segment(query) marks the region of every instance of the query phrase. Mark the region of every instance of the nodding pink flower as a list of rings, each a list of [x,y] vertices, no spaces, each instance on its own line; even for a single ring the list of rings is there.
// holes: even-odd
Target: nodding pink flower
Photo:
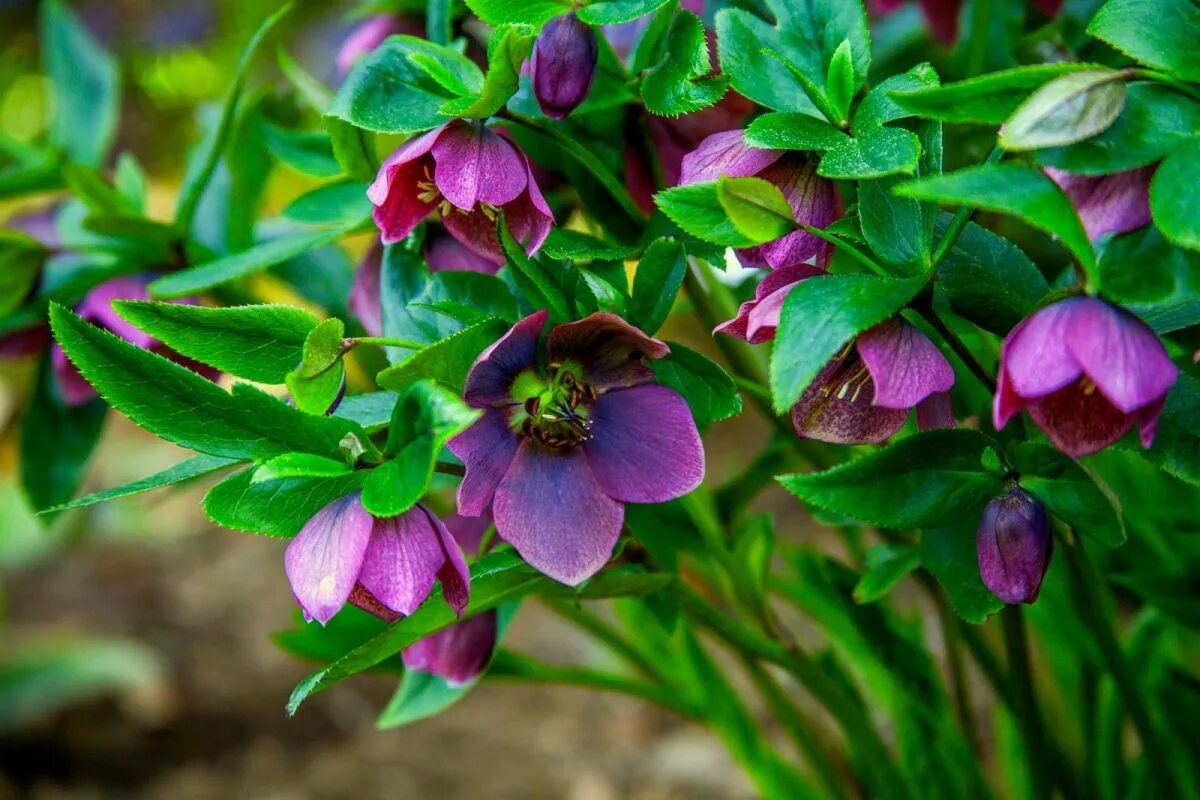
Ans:
[[[1045,172],[1066,194],[1077,211],[1089,238],[1093,240],[1106,233],[1123,233],[1148,225],[1151,220],[1149,189],[1155,167],[1151,166],[1100,176],[1079,175],[1052,168],[1046,168]]]
[[[918,425],[921,430],[954,426],[948,392],[955,382],[953,368],[933,343],[913,325],[899,318],[894,318],[860,334],[823,368],[791,410],[792,422],[798,436],[834,443],[857,444],[882,442],[897,432],[907,421],[910,409],[916,408]]]
[[[578,107],[586,98],[595,74],[598,57],[597,37],[592,27],[580,20],[573,11],[554,18],[547,22],[539,33],[534,47],[531,65],[533,89],[540,108],[548,116],[554,119],[563,119]]]
[[[944,45],[953,44],[958,37],[959,21],[964,3],[963,0],[919,0],[919,6],[935,40]],[[905,4],[905,0],[869,0],[868,9],[875,14],[885,15],[898,10]],[[1062,0],[1030,0],[1030,4],[1047,17],[1055,17],[1062,7]]]
[[[994,423],[997,431],[1024,408],[1056,447],[1074,458],[1100,451],[1123,436],[1136,423],[1144,447],[1151,446],[1166,396],[1179,374],[1158,337],[1143,321],[1099,298],[1074,297],[1043,307],[1017,325],[1005,339],[1001,351],[998,385],[994,403]]]
[[[423,26],[397,14],[381,14],[367,18],[355,27],[347,37],[338,52],[336,59],[336,68],[339,75],[345,77],[359,59],[379,47],[389,36],[402,33],[419,36],[423,34]]]
[[[597,572],[608,560],[621,530],[625,503],[659,503],[682,496],[698,486],[704,475],[704,452],[696,426],[685,400],[673,390],[651,382],[655,374],[644,362],[666,356],[669,348],[612,314],[598,312],[581,321],[555,326],[548,335],[546,369],[539,369],[538,343],[548,315],[544,309],[522,320],[479,356],[466,378],[465,402],[486,412],[477,422],[449,442],[450,450],[464,462],[467,472],[458,489],[458,513],[475,517],[491,507],[498,535],[512,544],[528,563],[559,582],[575,585]]]
[[[531,254],[540,248],[553,224],[553,215],[534,180],[527,157],[508,138],[487,128],[481,121],[455,120],[404,143],[385,160],[367,193],[375,207],[374,216],[385,245],[398,242],[435,209],[440,212],[442,224],[452,236],[472,251],[501,265],[505,261],[497,235],[498,215],[502,212],[514,238]]]
[[[801,281],[826,274],[822,269],[804,264],[784,266],[767,273],[756,288],[755,297],[741,305],[736,317],[716,327],[712,333],[725,333],[741,339],[751,344],[762,344],[775,338],[783,304],[788,294]]]
[[[363,507],[360,493],[356,492],[333,501],[315,514],[289,544],[285,553],[285,569],[295,597],[307,616],[325,625],[347,601],[389,622],[414,612],[430,594],[436,582],[440,580],[445,601],[460,615],[466,607],[469,595],[469,571],[458,546],[443,523],[420,504],[395,517],[375,517]]]
[[[837,217],[837,198],[834,183],[818,176],[816,162],[805,153],[755,148],[745,144],[743,130],[731,130],[709,136],[694,150],[683,158],[680,184],[686,184],[716,180],[724,175],[732,177],[757,177],[768,181],[780,189],[791,207],[796,220],[823,229]],[[823,257],[829,245],[801,229],[761,246],[737,250],[739,261],[748,266],[767,265],[774,268],[801,263],[810,259]]]
[[[167,356],[178,363],[210,379],[216,376],[216,371],[177,353],[120,317],[111,305],[114,300],[148,300],[149,296],[146,288],[150,280],[149,276],[121,276],[107,281],[91,289],[75,309],[76,313],[85,320],[104,329],[141,348]],[[51,365],[64,403],[69,406],[83,406],[96,396],[96,391],[84,378],[56,341],[51,349]],[[195,299],[187,298],[177,302],[194,305]]]
[[[981,519],[977,535],[977,554],[981,579],[991,592],[1008,604],[1032,603],[1036,600],[1051,557],[1053,543],[1048,518],[1041,502],[1014,484],[1005,494],[990,501]]]
[[[462,686],[475,679],[489,665],[496,646],[498,631],[497,611],[491,610],[454,624],[403,649],[402,657],[406,669],[412,671],[425,671],[441,677],[451,686]]]

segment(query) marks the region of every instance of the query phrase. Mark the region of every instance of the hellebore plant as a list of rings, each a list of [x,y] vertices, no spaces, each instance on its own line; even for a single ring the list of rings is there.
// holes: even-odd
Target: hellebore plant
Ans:
[[[187,162],[173,214],[158,214],[166,183],[146,176],[131,152],[111,158],[120,103],[117,66],[63,2],[40,3],[47,75],[17,76],[53,92],[54,119],[0,137],[0,194],[14,214],[1,238],[0,353],[41,352],[19,377],[21,486],[39,510],[82,516],[93,502],[209,476],[203,511],[219,526],[273,536],[299,609],[280,645],[320,664],[291,694],[289,714],[314,693],[367,669],[401,676],[379,725],[413,724],[498,679],[577,685],[637,697],[711,730],[764,798],[1193,798],[1200,783],[1200,746],[1192,730],[1199,672],[1195,586],[1200,570],[1200,279],[1200,73],[1195,56],[1200,9],[1193,0],[1108,0],[1102,3],[869,2],[431,2],[382,16],[380,3],[358,3],[346,42],[319,26],[278,44],[266,93],[245,94],[286,9],[266,21],[237,67],[222,113]],[[107,405],[196,457],[135,482],[76,498]],[[538,605],[588,640],[557,664],[541,660]],[[57,206],[37,228],[24,216],[48,192]]]

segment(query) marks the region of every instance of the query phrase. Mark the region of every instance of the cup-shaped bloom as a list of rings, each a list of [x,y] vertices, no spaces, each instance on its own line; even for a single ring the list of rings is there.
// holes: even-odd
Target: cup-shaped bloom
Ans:
[[[790,291],[803,280],[825,274],[823,270],[806,264],[782,266],[766,274],[756,288],[755,297],[741,305],[736,317],[716,327],[713,332],[730,334],[751,344],[762,344],[775,338],[783,304]]]
[[[461,686],[476,678],[487,666],[491,660],[497,641],[497,611],[491,610],[452,625],[413,644],[403,650],[402,656],[406,669],[413,671],[427,671],[442,678],[452,686]]]
[[[816,161],[804,153],[750,147],[745,143],[743,130],[732,130],[711,135],[683,159],[680,183],[685,184],[717,180],[724,175],[732,177],[756,177],[766,180],[779,188],[787,200],[797,221],[819,228],[828,226],[837,217],[837,196],[833,182],[818,176]],[[828,247],[826,243],[801,229],[759,246],[737,250],[739,261],[748,266],[767,265],[774,268],[801,263],[824,255]]]
[[[295,597],[306,615],[325,625],[348,601],[388,622],[414,612],[429,595],[439,579],[446,602],[460,615],[465,608],[469,597],[469,571],[456,542],[440,520],[420,504],[395,517],[374,517],[362,504],[359,492],[338,498],[313,515],[288,546],[285,553],[285,569]]]
[[[584,320],[555,326],[546,338],[546,369],[539,369],[538,344],[548,313],[542,310],[522,320],[479,356],[468,375],[464,394],[467,404],[485,411],[479,420],[448,443],[467,468],[458,490],[458,513],[475,517],[491,507],[498,535],[512,544],[529,564],[560,582],[576,586],[606,564],[621,530],[625,503],[661,503],[692,491],[704,477],[704,452],[695,423],[684,399],[671,389],[651,382],[655,374],[644,362],[666,356],[669,348],[612,314],[597,312]]]
[[[893,435],[904,425],[912,408],[916,407],[918,426],[922,429],[953,426],[948,393],[955,380],[953,368],[933,343],[918,329],[902,319],[894,318],[860,334],[823,368],[792,409],[792,420],[797,436],[835,443],[856,444],[881,442]]]
[[[1074,297],[1046,306],[1018,324],[1005,339],[1001,351],[998,385],[993,408],[995,428],[1000,429],[1024,408],[1057,448],[1074,458],[1094,453],[1112,444],[1136,424],[1144,447],[1151,446],[1167,393],[1179,373],[1156,334],[1138,318],[1098,298]]]
[[[468,249],[498,264],[505,263],[497,233],[498,214],[502,212],[513,236],[531,253],[539,249],[553,225],[553,216],[536,183],[525,155],[507,137],[486,127],[481,121],[454,120],[401,145],[385,160],[367,193],[375,207],[374,218],[386,245],[402,240],[429,214],[437,209],[448,232]]]
[[[986,507],[979,525],[977,539],[978,562],[982,581],[997,597],[1010,604],[1033,603],[1036,599],[1052,553],[1052,539],[1048,518],[1042,503],[1015,484],[1005,494],[990,501]]]
[[[376,49],[391,35],[402,33],[421,35],[424,27],[396,14],[381,14],[369,17],[356,26],[345,39],[336,57],[336,68],[339,75],[344,76],[348,74],[358,59]]]
[[[542,111],[551,118],[563,119],[578,107],[586,98],[595,74],[598,57],[597,37],[592,27],[578,19],[574,12],[569,12],[548,21],[539,33],[533,50],[532,63],[532,81],[534,94]]]
[[[1075,208],[1090,239],[1095,239],[1106,233],[1124,233],[1150,224],[1149,186],[1155,167],[1147,167],[1100,176],[1085,176],[1047,167],[1045,172],[1066,194]]]

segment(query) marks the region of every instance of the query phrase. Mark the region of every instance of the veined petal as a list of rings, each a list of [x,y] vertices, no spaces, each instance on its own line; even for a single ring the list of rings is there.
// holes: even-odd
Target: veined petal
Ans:
[[[465,464],[466,471],[457,491],[458,513],[467,516],[479,516],[491,506],[496,489],[516,453],[519,442],[509,425],[507,412],[490,408],[466,430],[449,440],[447,447]]]
[[[1075,382],[1083,372],[1067,344],[1071,334],[1071,314],[1079,298],[1071,298],[1040,309],[1017,325],[1005,339],[1001,352],[1001,367],[1007,374],[1011,391],[1023,398],[1030,399],[1045,396]]]
[[[802,280],[824,274],[824,270],[805,264],[785,266],[768,272],[756,288],[755,298],[742,304],[736,318],[714,328],[714,333],[721,332],[738,337],[752,344],[759,344],[772,340],[775,336],[783,303],[791,289]]]
[[[376,517],[371,535],[363,558],[358,580],[367,591],[384,606],[403,615],[412,614],[429,595],[446,560],[446,554],[437,531],[420,507],[415,506],[402,514],[394,517]]]
[[[480,354],[468,373],[464,389],[464,400],[473,407],[506,406],[514,403],[511,393],[513,383],[521,372],[535,367],[537,360],[537,344],[548,315],[547,310],[540,310],[520,320],[504,335]]]
[[[1097,298],[1082,298],[1075,301],[1070,320],[1070,334],[1066,344],[1078,364],[1109,401],[1121,411],[1129,413],[1163,397],[1176,380],[1178,372],[1157,335],[1139,319]]]
[[[452,125],[433,145],[432,154],[436,164],[434,175],[437,188],[444,197],[461,210],[472,211],[479,201],[498,206],[515,200],[527,186],[527,170],[521,157],[510,143],[490,130],[480,121]]]
[[[755,176],[782,157],[785,151],[755,148],[745,145],[743,132],[741,128],[712,134],[704,139],[694,150],[683,157],[679,184],[686,184],[716,180],[725,175],[732,177],[744,177]]]
[[[419,159],[430,151],[437,140],[451,123],[447,123],[403,143],[384,160],[375,179],[368,188],[367,194],[372,203],[377,206],[383,205],[396,182],[394,178],[397,169]]]
[[[1095,239],[1107,233],[1122,233],[1142,227],[1150,222],[1149,185],[1156,166],[1152,166],[1100,176],[1079,175],[1052,168],[1046,168],[1047,175],[1059,185],[1075,207],[1090,239]]]
[[[310,616],[324,625],[344,606],[357,582],[371,535],[374,520],[361,504],[358,492],[333,501],[315,514],[289,544],[285,552],[285,569],[297,601]]]
[[[922,431],[934,429],[945,429],[954,428],[956,424],[953,412],[951,397],[948,392],[937,392],[921,400],[916,407],[918,429]]]
[[[552,228],[554,219],[547,209],[543,210],[535,200],[536,187],[532,182],[532,175],[530,186],[532,191],[523,193],[515,200],[505,205],[503,209],[510,231],[515,240],[531,255],[540,249]],[[541,198],[540,193],[536,193],[536,198]],[[544,199],[540,205],[545,206]]]
[[[1080,380],[1050,395],[1029,402],[1028,411],[1034,421],[1056,447],[1074,459],[1100,451],[1121,438],[1132,426],[1134,417],[1119,410],[1098,391],[1085,389]]]
[[[662,342],[649,336],[613,313],[595,312],[583,320],[554,326],[546,340],[550,363],[575,362],[583,369],[583,381],[598,390],[647,383],[655,374],[643,361],[661,358],[669,353],[669,348]]]
[[[423,512],[436,533],[445,557],[442,567],[438,571],[437,576],[441,583],[443,597],[447,603],[460,617],[469,601],[470,572],[457,540],[443,521],[422,505],[415,507]]]
[[[933,393],[949,391],[955,379],[953,368],[934,344],[914,326],[902,320],[895,318],[859,334],[856,344],[859,354],[871,374],[874,386],[874,404],[885,408],[909,409]]]
[[[796,220],[817,228],[825,228],[836,219],[838,204],[834,182],[817,175],[816,162],[797,154],[790,153],[763,171],[759,176],[777,186],[784,194]],[[821,256],[830,248],[827,243],[805,231],[799,230],[771,242],[739,252],[750,262],[763,262],[775,269],[804,262]]]
[[[437,202],[428,202],[420,197],[424,192],[416,185],[424,179],[427,165],[423,160],[382,166],[380,176],[367,192],[374,205],[373,218],[381,233],[381,242],[386,245],[401,241],[436,208]],[[381,192],[372,193],[378,186],[383,186]]]
[[[908,416],[908,409],[887,409],[874,404],[874,388],[870,374],[860,358],[851,350],[847,355],[834,359],[822,370],[793,407],[791,413],[793,425],[798,436],[832,443],[857,444],[881,442],[893,435],[903,426]]]

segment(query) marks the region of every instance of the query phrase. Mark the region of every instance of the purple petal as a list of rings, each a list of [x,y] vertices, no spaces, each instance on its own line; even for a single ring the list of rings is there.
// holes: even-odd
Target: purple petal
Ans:
[[[119,316],[112,306],[113,300],[146,300],[150,298],[146,288],[148,281],[144,278],[132,276],[121,276],[107,281],[92,288],[77,307],[76,312],[79,316],[87,321],[105,328],[123,339],[147,350],[154,345],[156,340]]]
[[[404,650],[402,655],[406,670],[429,672],[442,678],[451,686],[462,686],[476,678],[486,667],[492,658],[497,638],[497,611],[491,610],[452,625],[415,643]]]
[[[1067,345],[1071,332],[1070,317],[1077,298],[1072,298],[1042,308],[1024,320],[1010,332],[1001,349],[1001,364],[1008,377],[1009,388],[1014,394],[1027,399],[1040,397],[1056,391],[1076,381],[1083,372]]]
[[[544,25],[537,38],[532,57],[532,81],[535,96],[542,111],[552,119],[563,119],[582,103],[586,97],[595,74],[598,56],[597,36],[592,27],[580,21],[573,11],[552,19]]]
[[[551,364],[576,363],[582,368],[584,382],[599,391],[611,388],[633,386],[650,381],[655,374],[643,361],[661,358],[669,353],[669,348],[662,342],[649,336],[616,315],[605,312],[595,312],[583,320],[554,326],[547,339],[548,354]]]
[[[449,529],[439,518],[422,505],[417,506],[425,515],[437,534],[445,559],[443,564],[437,575],[441,583],[443,597],[449,606],[460,616],[468,605],[469,597],[470,572],[458,542]]]
[[[369,335],[377,337],[382,335],[381,290],[381,271],[382,245],[378,242],[374,242],[356,269],[348,303],[351,312],[360,322]]]
[[[490,514],[485,513],[478,516],[471,517],[453,513],[444,520],[445,525],[461,549],[468,553],[477,553],[483,540],[483,536],[492,523]]]
[[[1073,303],[1067,346],[1081,368],[1110,402],[1122,411],[1128,413],[1163,397],[1175,382],[1178,372],[1156,334],[1139,319],[1099,299],[1082,298]]]
[[[478,408],[510,405],[515,402],[511,393],[513,383],[521,372],[537,367],[537,344],[549,313],[543,309],[520,320],[506,333],[477,357],[468,374],[464,389],[464,398],[468,404]]]
[[[530,191],[524,193],[512,202],[504,206],[503,211],[513,238],[531,255],[540,249],[552,228],[554,220],[530,175]]]
[[[506,259],[500,243],[497,230],[498,218],[491,218],[480,210],[465,212],[452,207],[442,218],[442,224],[450,235],[466,248],[480,257],[499,266],[503,265]]]
[[[892,319],[859,335],[856,345],[860,356],[870,372],[874,386],[874,404],[885,408],[909,409],[933,393],[949,391],[955,379],[953,368],[934,344],[913,325],[898,319]]]
[[[484,258],[465,246],[454,237],[443,234],[436,234],[431,231],[426,240],[423,251],[426,262],[431,271],[473,271],[494,274],[498,269],[500,264],[490,259]]]
[[[624,506],[606,495],[596,481],[582,448],[559,451],[546,450],[529,440],[521,446],[496,491],[494,512],[498,535],[513,545],[526,562],[551,578],[569,585],[576,585],[597,572],[605,565],[619,536],[623,519]]]
[[[76,407],[84,405],[97,396],[97,392],[86,380],[66,355],[59,344],[55,340],[51,346],[51,366],[60,395],[65,405],[72,407]]]
[[[382,164],[375,180],[367,190],[367,196],[375,207],[374,219],[381,232],[382,244],[391,244],[403,240],[438,204],[421,199],[422,190],[416,184],[431,180],[431,159],[426,157],[434,144],[446,129],[444,125],[405,143],[395,150]]]
[[[755,298],[742,304],[736,318],[714,328],[714,333],[721,332],[738,337],[752,344],[760,344],[774,339],[783,302],[795,284],[808,278],[823,275],[824,271],[809,265],[800,264],[787,266],[768,272],[756,288]]]
[[[760,177],[777,186],[784,194],[797,221],[823,229],[837,218],[837,197],[834,183],[817,175],[815,161],[798,154],[790,153],[761,173]],[[738,251],[740,258],[749,265],[764,263],[774,268],[797,264],[823,255],[830,246],[822,240],[801,230],[755,248]]]
[[[385,518],[376,517],[358,578],[363,587],[384,606],[400,614],[411,615],[429,595],[446,558],[438,533],[426,514],[417,506],[398,516]]]
[[[1149,187],[1155,167],[1154,165],[1103,176],[1088,176],[1072,174],[1053,168],[1046,168],[1047,175],[1059,185],[1075,207],[1090,239],[1095,239],[1106,233],[1122,233],[1142,227],[1150,222]]]
[[[908,410],[890,409],[874,405],[874,388],[870,374],[852,346],[845,355],[834,359],[825,367],[792,408],[791,415],[794,428],[798,436],[832,443],[857,444],[881,442],[893,435],[903,426],[908,416]]]
[[[1082,380],[1049,395],[1030,402],[1028,408],[1031,418],[1057,448],[1074,459],[1100,451],[1122,437],[1132,426],[1134,417],[1117,409],[1098,391],[1084,389]]]
[[[597,483],[611,497],[622,502],[659,503],[679,497],[695,489],[703,479],[705,471],[705,457],[702,443],[690,410],[682,397],[667,387],[649,384],[602,394],[592,408],[590,437],[582,446]]]
[[[333,501],[315,514],[289,544],[285,552],[285,569],[297,601],[308,614],[324,625],[344,606],[357,582],[372,533],[374,520],[362,505],[357,492]]]
[[[1150,448],[1154,441],[1160,416],[1166,403],[1166,396],[1159,400],[1141,408],[1133,413],[1134,423],[1138,426],[1140,440],[1144,448]]]
[[[945,429],[954,428],[956,424],[953,414],[951,395],[947,392],[937,392],[920,401],[916,407],[916,413],[918,429],[922,431],[936,429]]]
[[[460,514],[472,517],[481,515],[492,503],[496,489],[517,451],[518,439],[509,427],[508,412],[490,409],[466,430],[449,440],[448,447],[465,465],[466,473],[457,490],[457,505]]]
[[[694,150],[683,157],[679,184],[686,184],[716,180],[725,175],[732,177],[747,177],[757,175],[783,156],[786,151],[754,148],[745,144],[743,130],[737,129],[713,134],[704,139]]]
[[[1016,415],[1025,408],[1025,401],[1012,390],[1011,382],[1007,375],[1007,371],[1002,361],[997,381],[997,388],[993,405],[993,425],[997,431],[1001,430],[1012,416]]]
[[[1049,562],[1052,540],[1047,516],[1041,503],[1020,488],[1014,487],[1004,495],[989,502],[981,519],[977,535],[978,563],[982,582],[1005,603],[1032,603],[1036,599]]]
[[[395,33],[411,32],[411,26],[406,26],[400,17],[390,14],[381,14],[369,18],[360,24],[347,36],[337,54],[336,67],[339,75],[343,76],[347,75],[358,59],[376,49],[386,38]]]
[[[481,121],[452,125],[438,138],[431,151],[436,164],[434,176],[437,188],[444,197],[461,210],[472,211],[480,201],[499,206],[515,200],[527,186],[527,168],[512,144],[486,128]]]

